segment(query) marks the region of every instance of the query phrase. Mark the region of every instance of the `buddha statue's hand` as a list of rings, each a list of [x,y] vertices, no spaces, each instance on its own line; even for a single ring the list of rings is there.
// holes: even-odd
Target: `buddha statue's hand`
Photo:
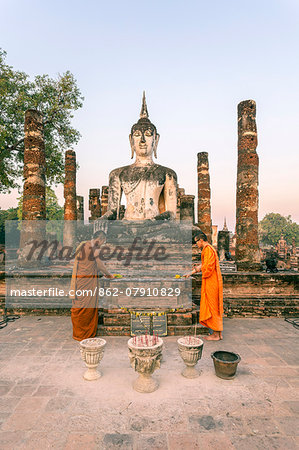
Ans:
[[[97,227],[96,225],[97,231],[102,231],[107,234],[108,226],[108,219],[105,217],[103,216],[98,219],[97,220]]]

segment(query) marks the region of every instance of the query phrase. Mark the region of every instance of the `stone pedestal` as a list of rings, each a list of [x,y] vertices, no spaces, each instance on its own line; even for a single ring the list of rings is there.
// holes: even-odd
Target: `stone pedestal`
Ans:
[[[197,154],[198,160],[197,164],[198,182],[198,225],[203,232],[207,235],[208,241],[210,244],[212,241],[212,231],[211,210],[210,199],[211,195],[210,186],[209,165],[207,152],[201,152]]]
[[[236,243],[236,263],[239,271],[254,271],[261,270],[260,255],[258,240],[258,173],[259,161],[256,149],[257,145],[256,110],[256,104],[252,99],[239,103],[238,108],[238,161],[237,184],[236,211],[236,232],[237,236]]]

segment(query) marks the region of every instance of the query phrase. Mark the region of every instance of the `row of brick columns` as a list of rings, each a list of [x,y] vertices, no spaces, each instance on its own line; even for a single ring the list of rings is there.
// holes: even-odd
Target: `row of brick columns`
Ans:
[[[238,271],[257,271],[261,270],[260,254],[258,239],[258,179],[259,159],[256,151],[257,143],[256,110],[256,104],[252,99],[239,103],[238,108],[238,157],[237,180],[236,209],[236,262]],[[199,152],[198,157],[197,169],[198,175],[198,226],[207,236],[209,242],[211,243],[212,233],[211,208],[211,197],[208,154],[205,152]],[[223,260],[226,252],[229,247],[229,234],[228,230],[221,230],[218,235],[218,247],[220,259]]]
[[[258,241],[258,170],[259,162],[257,152],[256,105],[253,100],[242,101],[238,106],[238,161],[236,207],[236,261],[238,270],[245,271],[261,270],[260,255]],[[46,220],[45,183],[45,147],[43,133],[43,119],[42,114],[35,110],[27,110],[25,116],[24,185],[22,219],[28,221],[35,221],[35,238],[43,238],[45,231],[42,225],[38,228],[36,221]],[[75,221],[84,219],[83,204],[83,197],[76,195],[76,153],[69,149],[65,154],[64,209],[64,245],[72,245],[75,237]],[[208,152],[199,152],[197,156],[198,196],[198,208],[197,225],[207,236],[209,243],[212,239],[211,197]],[[108,209],[108,186],[102,186],[102,196],[99,189],[90,189],[89,198],[90,222],[102,216]],[[194,196],[185,194],[183,188],[178,188],[178,203],[180,220],[189,220],[194,224]],[[221,230],[218,236],[219,251],[221,259],[228,246],[228,230]],[[27,226],[21,234],[21,243],[26,241],[31,231]],[[120,219],[125,214],[123,205],[120,211]]]

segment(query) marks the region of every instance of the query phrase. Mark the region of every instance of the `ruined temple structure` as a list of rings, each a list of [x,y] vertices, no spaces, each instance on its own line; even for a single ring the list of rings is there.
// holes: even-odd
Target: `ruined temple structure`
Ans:
[[[219,258],[220,261],[224,261],[229,253],[230,245],[230,238],[228,229],[226,223],[226,218],[224,221],[224,225],[222,230],[218,232],[217,247]]]
[[[64,191],[64,197],[65,201],[64,208],[64,229],[63,244],[71,246],[74,244],[75,234],[75,225],[74,223],[77,219],[77,215],[76,182],[76,155],[75,151],[71,150],[67,150],[65,153],[65,168]]]
[[[279,240],[276,246],[276,250],[279,258],[283,259],[284,261],[287,257],[288,251],[288,246],[283,234],[282,232]]]
[[[46,166],[45,155],[45,148],[43,132],[43,117],[41,113],[35,110],[31,109],[26,111],[25,116],[24,131],[25,135],[24,142],[24,185],[23,194],[22,217],[22,221],[31,221],[22,223],[20,242],[20,247],[19,260],[24,260],[26,243],[33,238],[37,240],[43,240],[45,235],[45,225],[43,221],[46,219],[45,175]]]
[[[296,270],[297,272],[298,268],[298,262],[297,249],[295,241],[295,238],[293,238],[292,241],[292,245],[290,259],[290,263],[291,269]]]
[[[89,221],[93,221],[100,217],[101,217],[102,213],[101,201],[100,196],[100,189],[93,188],[89,190],[89,208],[90,214]]]
[[[105,214],[107,212],[108,208],[108,199],[109,187],[107,186],[102,186],[101,204],[101,216]]]
[[[258,177],[259,159],[256,151],[257,143],[256,112],[256,103],[252,100],[246,100],[238,104],[238,158],[237,181],[236,212],[236,262],[238,271],[260,271],[262,268],[260,261],[260,255],[258,239]]]
[[[84,197],[82,196],[77,196],[77,220],[82,221],[84,221]]]
[[[211,199],[210,180],[209,170],[208,153],[206,152],[201,152],[197,154],[198,161],[197,159],[198,188],[198,226],[207,236],[209,243],[212,243],[212,231],[211,210],[210,197]]]

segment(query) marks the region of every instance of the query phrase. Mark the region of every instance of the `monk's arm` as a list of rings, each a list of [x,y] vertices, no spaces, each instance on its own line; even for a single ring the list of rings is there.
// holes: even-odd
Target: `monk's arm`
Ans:
[[[215,269],[216,260],[214,252],[209,247],[206,251],[201,270],[202,270],[202,276],[203,278],[207,278],[210,277]]]
[[[98,256],[96,259],[97,268],[99,272],[100,271],[105,276],[109,277],[113,277],[113,276],[107,269],[104,263],[100,259]]]

